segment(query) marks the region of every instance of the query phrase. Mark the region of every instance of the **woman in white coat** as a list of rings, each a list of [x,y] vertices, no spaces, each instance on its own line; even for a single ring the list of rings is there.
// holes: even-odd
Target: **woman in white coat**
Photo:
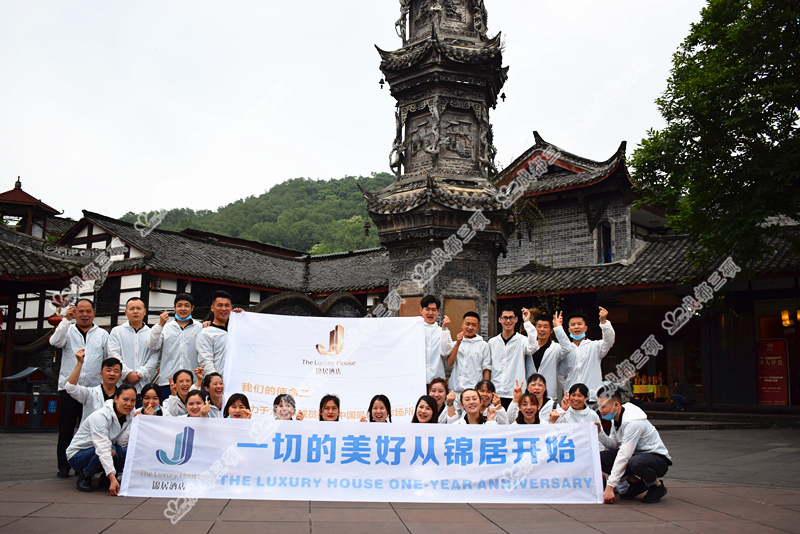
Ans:
[[[498,423],[495,420],[496,411],[494,405],[489,405],[486,417],[481,412],[481,402],[480,395],[477,390],[470,388],[462,391],[460,399],[461,406],[464,411],[464,416],[457,420],[452,424],[488,424],[495,425]],[[451,391],[450,395],[454,396],[454,392]]]
[[[549,414],[554,408],[555,402],[546,396],[547,388],[546,378],[540,374],[532,374],[528,379],[527,388],[527,392],[532,394],[536,397],[539,408],[539,424],[550,424]],[[508,416],[509,420],[516,420],[519,408],[519,399],[522,395],[521,384],[514,389],[514,396],[515,400],[510,404],[508,411]]]

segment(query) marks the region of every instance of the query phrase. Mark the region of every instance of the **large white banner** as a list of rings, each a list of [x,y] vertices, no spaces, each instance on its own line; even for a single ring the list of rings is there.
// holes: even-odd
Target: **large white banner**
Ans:
[[[123,496],[182,498],[172,509],[176,510],[198,498],[342,501],[515,503],[602,503],[602,483],[596,425],[589,423],[549,425],[457,425],[302,421],[248,420],[138,416],[134,419],[121,486]]]
[[[425,342],[422,318],[331,318],[301,317],[248,313],[231,314],[224,371],[226,400],[233,393],[244,393],[250,402],[254,417],[271,416],[274,399],[280,393],[290,393],[307,418],[318,419],[319,402],[326,393],[337,394],[341,400],[341,419],[357,421],[366,414],[372,397],[377,394],[385,394],[391,402],[393,421],[410,421],[417,399],[425,393]]]

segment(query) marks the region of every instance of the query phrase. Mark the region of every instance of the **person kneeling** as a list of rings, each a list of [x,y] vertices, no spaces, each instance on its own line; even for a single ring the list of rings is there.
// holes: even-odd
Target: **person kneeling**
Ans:
[[[607,436],[598,423],[599,440],[608,450],[600,452],[602,472],[609,474],[604,495],[604,504],[614,504],[616,488],[622,499],[632,499],[647,490],[643,503],[657,503],[668,492],[660,477],[664,476],[672,462],[668,452],[657,430],[647,419],[646,413],[630,402],[622,405],[619,390],[613,385],[600,388],[597,394],[598,409],[604,420],[612,421],[611,434]]]
[[[119,493],[119,482],[116,475],[123,469],[132,417],[129,417],[135,406],[136,400],[136,390],[132,384],[124,384],[117,389],[113,399],[106,400],[102,408],[93,413],[83,422],[67,450],[68,463],[78,474],[77,489],[86,492],[93,491],[91,480],[94,474],[102,468],[108,481],[109,493],[114,496]],[[98,487],[103,487],[105,482],[102,478]]]

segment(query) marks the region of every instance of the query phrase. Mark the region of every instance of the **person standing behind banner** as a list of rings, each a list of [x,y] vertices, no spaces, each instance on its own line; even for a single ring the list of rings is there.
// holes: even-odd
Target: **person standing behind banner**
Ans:
[[[601,362],[615,343],[615,333],[610,321],[607,320],[608,311],[599,306],[600,326],[603,338],[602,340],[586,340],[586,332],[588,328],[588,319],[586,315],[580,312],[574,312],[567,318],[566,323],[570,333],[568,338],[562,323],[562,312],[557,312],[553,322],[555,326],[554,331],[559,343],[570,350],[568,357],[572,363],[571,370],[567,380],[567,389],[571,388],[575,383],[585,384],[589,390],[589,402],[592,406],[596,399],[596,392],[602,385],[602,375]]]
[[[203,377],[203,367],[195,368],[194,374],[197,378],[196,382],[192,384],[192,372],[186,369],[176,371],[173,376],[168,378],[170,389],[170,396],[166,402],[167,406],[164,408],[169,411],[169,415],[176,417],[186,415],[187,411],[187,407],[186,402],[188,394],[191,390],[201,390]]]
[[[204,398],[203,393],[199,390],[190,390],[186,397],[186,413],[178,417],[207,417],[210,410],[210,408],[204,412],[204,407],[209,406]]]
[[[293,420],[295,417],[296,407],[296,403],[293,397],[288,394],[279,394],[275,399],[273,405],[273,414],[276,420]],[[300,421],[304,419],[304,413],[300,411],[296,413],[296,420]]]
[[[379,394],[372,397],[368,410],[368,420],[367,416],[363,416],[360,421],[363,422],[387,422],[391,423],[391,405],[387,396]]]
[[[445,378],[445,361],[454,344],[450,332],[447,327],[450,323],[449,317],[445,315],[440,328],[436,322],[440,308],[440,302],[435,296],[427,295],[420,300],[420,314],[424,321],[426,369],[426,383],[430,383],[434,378]]]
[[[429,383],[427,390],[428,395],[432,397],[436,401],[438,417],[437,422],[440,424],[448,424],[447,408],[445,402],[449,391],[447,385],[447,381],[443,378],[435,378]]]
[[[132,417],[129,417],[135,406],[137,393],[131,384],[124,384],[117,389],[113,399],[109,399],[100,410],[95,412],[83,422],[67,450],[67,455],[70,465],[78,474],[77,489],[84,492],[93,492],[92,476],[100,469],[104,472],[111,496],[117,496],[119,489],[119,483],[116,474],[123,469]]]
[[[414,423],[429,423],[438,424],[438,408],[436,400],[429,395],[423,395],[418,400],[415,406],[414,415],[411,422]]]
[[[512,306],[506,306],[501,313],[499,320],[502,330],[498,335],[490,339],[488,343],[491,355],[491,378],[504,409],[508,409],[513,397],[513,392],[516,382],[525,380],[527,376],[526,371],[526,358],[529,358],[535,343],[534,329],[529,329],[527,337],[515,332],[518,318]],[[503,421],[498,418],[498,423],[503,425]]]
[[[79,299],[74,306],[68,308],[64,317],[58,325],[49,340],[51,346],[62,349],[58,382],[59,406],[58,410],[59,420],[58,425],[59,433],[57,447],[58,478],[68,478],[70,469],[65,453],[74,435],[77,420],[83,421],[82,412],[84,406],[70,395],[66,390],[67,382],[77,363],[75,355],[80,349],[84,352],[84,361],[76,384],[88,388],[96,387],[102,384],[101,371],[103,362],[107,356],[107,347],[108,333],[93,323],[96,313],[93,303],[87,299]]]
[[[466,312],[461,323],[462,330],[457,336],[457,340],[446,361],[447,365],[452,367],[450,379],[450,390],[456,393],[456,410],[460,415],[460,408],[458,404],[461,392],[467,389],[472,389],[479,380],[491,380],[491,354],[488,345],[478,333],[480,326],[480,320],[478,314],[474,312]]]
[[[142,415],[150,415],[159,416],[170,415],[161,407],[160,387],[156,384],[151,383],[144,386],[142,390],[142,407],[135,410],[132,414],[133,416]]]
[[[600,424],[600,420],[597,413],[586,405],[586,401],[588,397],[588,388],[583,384],[574,384],[570,390],[565,394],[560,406],[556,404],[556,409],[550,412],[550,424],[593,423]],[[599,445],[600,450],[606,450],[602,442]]]
[[[207,402],[210,401],[210,412],[208,416],[214,418],[221,418],[223,406],[224,385],[222,377],[219,373],[213,372],[215,373],[205,374],[203,381],[203,390],[205,393]]]
[[[166,399],[171,393],[168,379],[178,370],[187,369],[194,369],[198,367],[197,346],[197,338],[203,329],[201,323],[193,320],[192,315],[194,304],[192,294],[182,293],[176,296],[174,301],[175,321],[169,321],[169,311],[161,313],[159,323],[150,330],[150,346],[160,360],[159,383],[162,389],[161,396]]]
[[[530,353],[526,359],[526,378],[536,373],[544,376],[549,389],[548,396],[553,397],[557,396],[557,390],[559,367],[568,366],[569,347],[564,347],[552,339],[554,324],[553,320],[550,316],[543,314],[536,316],[531,324],[531,311],[523,307],[522,312],[525,328],[529,335],[529,339],[532,346]],[[535,340],[531,336],[535,331]],[[564,371],[564,375],[568,375],[568,371]],[[525,377],[520,381],[525,383]]]
[[[545,377],[539,374],[534,374],[529,377],[526,391],[536,396],[539,409],[539,424],[550,424],[549,414],[554,408],[554,400],[546,396],[547,390],[546,381]],[[510,405],[508,412],[508,416],[510,420],[516,419],[519,407],[516,401]],[[522,389],[520,383],[515,389],[515,399],[520,397]]]
[[[489,407],[494,406],[496,414],[495,421],[499,424],[509,424],[508,415],[502,405],[500,397],[495,393],[494,384],[488,380],[482,380],[476,384],[475,389],[479,394],[481,403],[480,408],[482,415],[488,417]]]
[[[226,403],[223,412],[223,418],[229,418],[250,419],[252,414],[247,396],[241,393],[233,393]]]
[[[340,398],[336,395],[329,394],[322,397],[320,402],[319,415],[319,421],[339,421],[340,411]]]
[[[452,424],[487,424],[496,425],[495,417],[496,413],[494,406],[490,405],[488,409],[488,415],[484,416],[481,412],[480,407],[480,395],[475,389],[467,388],[461,394],[460,403],[464,411],[464,415]]]
[[[134,386],[137,392],[137,406],[141,405],[141,389],[154,378],[158,367],[158,356],[150,347],[150,329],[144,322],[146,315],[146,308],[141,298],[137,297],[132,297],[127,300],[125,308],[125,314],[128,320],[124,324],[117,326],[112,329],[108,339],[108,356],[118,358],[123,364],[122,374],[123,382]]]
[[[212,296],[211,310],[214,316],[213,321],[197,335],[197,352],[198,362],[204,369],[206,373],[220,373],[224,371],[229,318],[231,312],[238,313],[244,311],[240,308],[233,308],[231,295],[225,291],[217,290]]]

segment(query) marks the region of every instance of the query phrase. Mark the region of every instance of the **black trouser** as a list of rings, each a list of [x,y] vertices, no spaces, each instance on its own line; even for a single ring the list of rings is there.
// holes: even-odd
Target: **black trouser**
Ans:
[[[59,422],[58,426],[59,432],[57,446],[57,461],[59,470],[69,470],[70,467],[67,460],[66,451],[72,439],[77,421],[81,419],[82,415],[83,405],[72,397],[64,390],[59,390]]]
[[[514,400],[511,398],[506,398],[500,397],[502,407],[506,410],[508,410],[510,403]]]
[[[668,459],[661,455],[650,453],[635,454],[629,459],[626,470],[621,480],[628,480],[631,476],[635,476],[641,479],[646,483],[648,487],[655,483],[657,479],[665,475],[671,463]],[[618,450],[607,450],[600,452],[601,458],[601,468],[604,473],[611,474]]]

